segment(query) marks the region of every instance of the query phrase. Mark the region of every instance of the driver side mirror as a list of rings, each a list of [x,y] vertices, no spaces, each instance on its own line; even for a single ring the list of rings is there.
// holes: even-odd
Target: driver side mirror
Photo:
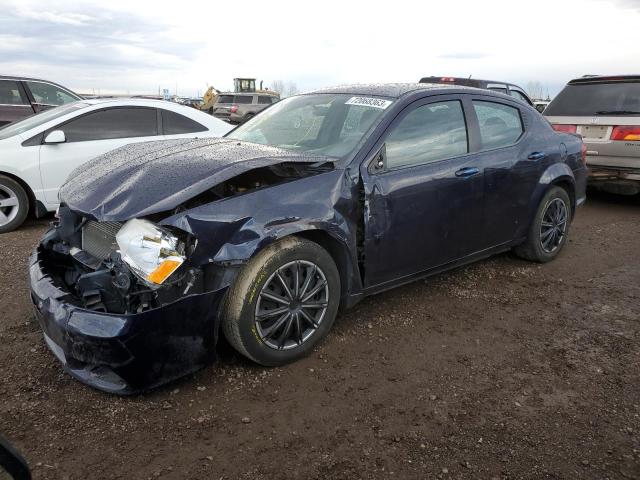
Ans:
[[[32,477],[26,462],[20,454],[14,449],[9,444],[1,435],[0,437],[0,479],[27,480],[31,480]]]
[[[66,138],[65,133],[61,130],[53,130],[45,137],[44,142],[46,144],[57,144],[64,143],[66,142]]]

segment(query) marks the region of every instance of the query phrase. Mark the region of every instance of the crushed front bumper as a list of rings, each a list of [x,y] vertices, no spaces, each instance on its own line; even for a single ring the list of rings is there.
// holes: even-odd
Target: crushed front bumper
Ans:
[[[57,285],[47,272],[39,248],[31,255],[29,263],[31,294],[37,320],[42,328],[46,343],[68,373],[80,381],[102,391],[123,395],[138,393],[168,382],[195,371],[215,360],[215,348],[217,340],[219,321],[219,307],[227,288],[200,294],[190,295],[158,308],[135,314],[114,314],[91,311],[72,304],[70,294]]]

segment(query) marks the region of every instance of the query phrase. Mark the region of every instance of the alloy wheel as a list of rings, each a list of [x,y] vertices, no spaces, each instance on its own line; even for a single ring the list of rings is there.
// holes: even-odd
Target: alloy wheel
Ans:
[[[568,210],[564,201],[560,198],[553,198],[547,205],[544,211],[540,228],[540,240],[542,248],[546,253],[552,253],[559,248],[564,238],[566,231],[568,218]]]
[[[260,293],[255,310],[255,322],[256,330],[261,340],[269,347],[279,350],[285,350],[298,347],[308,340],[319,327],[325,316],[329,302],[329,289],[325,274],[316,264],[305,260],[297,260],[286,264],[276,270],[265,283]]]
[[[17,194],[11,189],[5,185],[0,184],[0,227],[5,226],[15,219],[18,214],[19,208],[19,200]]]

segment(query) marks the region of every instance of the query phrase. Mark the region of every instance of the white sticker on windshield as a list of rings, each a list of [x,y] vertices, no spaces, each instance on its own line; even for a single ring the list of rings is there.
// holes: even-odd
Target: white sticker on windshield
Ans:
[[[392,101],[378,98],[353,96],[344,104],[351,105],[365,106],[372,107],[382,109],[386,109],[390,104],[391,106]]]

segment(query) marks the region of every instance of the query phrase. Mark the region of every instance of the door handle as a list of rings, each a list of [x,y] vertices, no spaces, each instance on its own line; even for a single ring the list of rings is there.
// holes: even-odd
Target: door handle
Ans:
[[[479,173],[479,169],[475,167],[465,167],[455,172],[456,177],[462,177],[464,178],[473,176]]]
[[[529,160],[533,160],[534,161],[543,159],[547,155],[543,152],[532,152],[528,157]]]

